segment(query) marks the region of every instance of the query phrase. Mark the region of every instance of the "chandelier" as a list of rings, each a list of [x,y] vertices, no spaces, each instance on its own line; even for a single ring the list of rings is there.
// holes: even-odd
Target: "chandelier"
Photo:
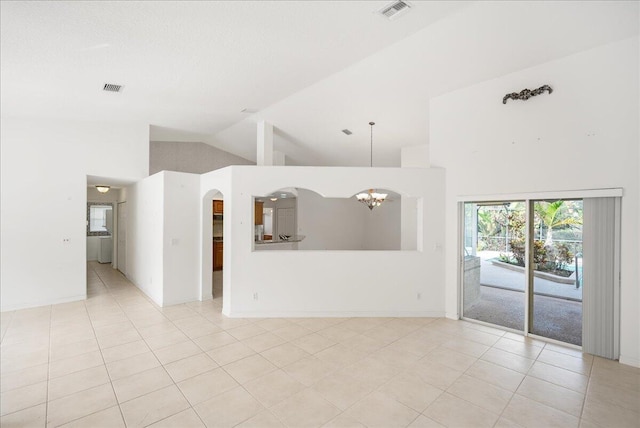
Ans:
[[[378,193],[373,189],[369,189],[368,192],[363,192],[356,195],[357,200],[362,203],[366,205],[370,210],[381,205],[385,200],[388,195],[385,193]],[[370,159],[370,167],[372,167],[373,137],[373,128],[374,122],[368,122],[371,128]]]

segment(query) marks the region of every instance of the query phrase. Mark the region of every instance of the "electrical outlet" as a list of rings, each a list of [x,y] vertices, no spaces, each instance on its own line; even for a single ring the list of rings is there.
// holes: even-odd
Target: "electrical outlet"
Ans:
[[[421,293],[417,293],[417,300],[420,300],[421,298]]]
[[[257,302],[258,298],[258,293],[256,292],[254,293],[253,294],[253,300],[256,300]]]
[[[63,244],[70,244],[70,238],[63,238],[63,241],[62,239]]]

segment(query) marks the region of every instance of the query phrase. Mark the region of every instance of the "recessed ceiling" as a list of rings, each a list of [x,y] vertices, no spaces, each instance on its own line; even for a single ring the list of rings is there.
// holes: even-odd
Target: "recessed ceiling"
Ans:
[[[391,22],[378,13],[390,1],[351,1],[95,2],[0,2],[1,115],[109,121],[141,121],[152,125],[151,140],[205,142],[255,161],[256,121],[266,119],[275,125],[275,148],[285,153],[289,163],[301,165],[369,165],[369,121],[375,121],[373,166],[399,166],[400,147],[428,143],[428,104],[431,97],[505,74],[638,34],[638,2],[590,1],[543,2],[467,2],[411,1],[411,10]],[[126,86],[118,95],[102,91],[105,81]],[[349,137],[340,131],[346,128],[354,133]]]

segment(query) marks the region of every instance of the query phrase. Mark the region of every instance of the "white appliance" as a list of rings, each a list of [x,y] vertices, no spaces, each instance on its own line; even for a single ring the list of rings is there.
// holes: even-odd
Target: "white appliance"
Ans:
[[[99,237],[98,254],[98,263],[111,263],[112,259],[112,236],[103,236]]]

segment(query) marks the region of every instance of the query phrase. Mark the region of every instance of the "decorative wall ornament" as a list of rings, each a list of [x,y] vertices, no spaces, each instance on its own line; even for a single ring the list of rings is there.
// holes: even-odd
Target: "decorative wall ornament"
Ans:
[[[532,97],[543,93],[547,90],[550,95],[554,90],[548,85],[544,85],[534,90],[524,89],[519,93],[515,93],[506,94],[503,98],[503,104],[506,104],[508,99],[521,100],[527,100]]]

